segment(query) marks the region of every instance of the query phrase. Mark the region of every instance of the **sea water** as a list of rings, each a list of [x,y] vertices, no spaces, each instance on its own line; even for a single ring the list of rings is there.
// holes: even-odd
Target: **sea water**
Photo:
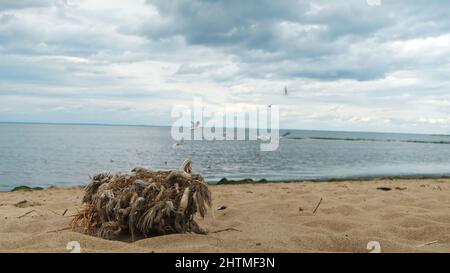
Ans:
[[[256,180],[264,178],[268,180],[311,180],[388,177],[412,177],[416,176],[435,177],[450,175],[450,136],[442,135],[428,135],[290,130],[290,135],[280,139],[279,149],[272,152],[262,152],[259,141],[186,141],[178,145],[171,137],[171,127],[41,124],[0,124],[0,191],[7,191],[18,185],[43,186],[55,185],[64,186],[85,184],[91,175],[101,172],[128,172],[137,165],[157,169],[173,169],[178,167],[184,159],[192,159],[194,172],[201,173],[211,184],[223,178],[234,179],[252,178]],[[288,131],[282,130],[280,136]]]

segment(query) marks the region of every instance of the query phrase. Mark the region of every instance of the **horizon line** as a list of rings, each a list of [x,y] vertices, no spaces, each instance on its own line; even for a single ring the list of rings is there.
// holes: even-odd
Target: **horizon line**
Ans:
[[[144,124],[131,124],[109,123],[100,123],[78,122],[44,122],[22,121],[0,121],[0,124],[18,124],[55,125],[69,125],[92,126],[113,126],[136,127],[171,127],[171,125]],[[278,129],[284,131],[288,130],[299,131],[313,131],[330,132],[353,133],[366,133],[389,134],[409,134],[415,135],[448,136],[448,133],[435,134],[425,133],[410,133],[400,132],[378,131],[369,131],[347,130],[338,130],[316,129],[312,129],[290,128],[282,128]],[[247,128],[239,128],[242,129],[249,129]],[[220,127],[223,128],[228,128],[226,127]]]

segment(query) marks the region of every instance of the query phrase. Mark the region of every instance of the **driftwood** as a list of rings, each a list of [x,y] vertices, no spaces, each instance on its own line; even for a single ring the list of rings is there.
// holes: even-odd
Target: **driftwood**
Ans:
[[[217,230],[215,231],[210,232],[213,233],[218,233],[228,231],[233,231],[242,232],[242,231],[235,228],[226,228],[224,229]]]
[[[415,246],[418,247],[422,247],[438,243],[440,241],[437,240],[435,241],[429,242]]]
[[[70,230],[72,228],[70,227],[67,227],[63,228],[55,230],[47,231],[47,233],[59,232],[60,231]]]
[[[313,212],[314,215],[321,204],[323,199],[322,196],[320,200],[314,209]]]
[[[132,242],[138,237],[147,237],[166,234],[191,232],[204,234],[208,232],[199,226],[193,218],[197,212],[202,218],[207,214],[207,208],[211,206],[211,194],[203,177],[192,173],[192,164],[190,160],[185,160],[179,170],[171,171],[154,171],[140,167],[132,170],[132,174],[123,174],[119,173],[112,175],[104,173],[94,176],[86,187],[83,200],[85,207],[76,215],[71,224],[72,230],[112,240],[118,239],[123,235],[131,237]]]
[[[24,217],[33,212],[36,212],[36,210],[32,210],[30,211],[29,211],[26,213],[17,217],[19,219]]]

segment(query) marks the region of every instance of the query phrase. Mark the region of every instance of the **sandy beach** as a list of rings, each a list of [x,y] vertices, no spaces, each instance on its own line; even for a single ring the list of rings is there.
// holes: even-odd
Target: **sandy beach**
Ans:
[[[281,183],[226,185],[210,186],[213,196],[213,208],[207,218],[198,220],[199,224],[210,231],[209,235],[185,234],[175,234],[144,239],[133,242],[110,241],[77,233],[66,229],[77,210],[81,208],[82,188],[52,188],[38,191],[0,192],[0,252],[70,252],[66,248],[68,241],[79,241],[82,252],[367,252],[368,241],[379,241],[382,252],[450,252],[450,179],[413,180],[386,180],[364,181]],[[392,190],[384,191],[379,187],[386,187]]]

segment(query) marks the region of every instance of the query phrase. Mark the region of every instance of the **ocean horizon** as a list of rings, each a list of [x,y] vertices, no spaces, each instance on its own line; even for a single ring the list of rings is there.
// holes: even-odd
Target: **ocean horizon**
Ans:
[[[65,125],[96,126],[112,126],[135,127],[160,127],[171,128],[173,125],[160,124],[162,125],[154,124],[144,124],[118,123],[96,122],[48,122],[26,121],[0,121],[0,125],[3,124],[8,124],[41,125]],[[315,129],[291,128],[286,127],[278,129],[285,132],[288,131],[304,131],[327,132],[354,133],[363,133],[386,134],[393,134],[416,135],[439,136],[450,136],[450,131],[446,133],[434,133],[412,132],[388,131],[357,130],[337,130]],[[237,127],[240,129],[247,129],[245,128],[241,128]]]

